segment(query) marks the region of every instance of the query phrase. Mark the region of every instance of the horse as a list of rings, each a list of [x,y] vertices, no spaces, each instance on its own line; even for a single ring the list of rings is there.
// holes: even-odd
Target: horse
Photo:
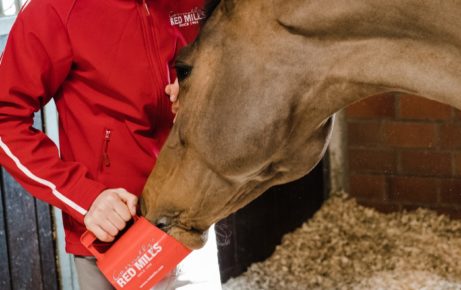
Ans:
[[[454,0],[222,0],[213,2],[215,7],[196,41],[181,51],[176,66],[180,82],[180,109],[171,132],[147,181],[142,196],[142,211],[146,218],[192,249],[200,248],[206,240],[206,232],[210,226],[246,205],[272,186],[297,179],[308,173],[322,158],[328,145],[335,112],[365,97],[386,92],[406,92],[426,97],[461,109],[461,1]]]

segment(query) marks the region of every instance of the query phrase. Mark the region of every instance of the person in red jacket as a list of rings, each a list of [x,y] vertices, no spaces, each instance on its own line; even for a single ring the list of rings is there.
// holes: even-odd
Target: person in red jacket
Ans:
[[[91,255],[80,242],[80,236],[88,228],[103,242],[111,242],[135,213],[139,196],[172,125],[174,115],[165,87],[175,102],[178,89],[177,84],[168,86],[175,77],[173,66],[175,56],[180,48],[194,40],[205,17],[204,0],[31,0],[24,5],[15,22],[0,60],[0,162],[26,190],[36,197],[62,209],[66,240],[66,251],[78,257]],[[32,127],[34,113],[51,99],[55,101],[59,115],[59,135],[60,151],[46,135]],[[92,289],[82,284],[82,289]]]

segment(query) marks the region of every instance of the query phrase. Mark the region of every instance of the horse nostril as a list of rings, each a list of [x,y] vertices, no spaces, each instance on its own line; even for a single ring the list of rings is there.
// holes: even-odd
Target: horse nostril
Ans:
[[[156,225],[159,229],[164,230],[168,228],[170,226],[171,222],[169,218],[165,217],[162,217],[157,220]]]

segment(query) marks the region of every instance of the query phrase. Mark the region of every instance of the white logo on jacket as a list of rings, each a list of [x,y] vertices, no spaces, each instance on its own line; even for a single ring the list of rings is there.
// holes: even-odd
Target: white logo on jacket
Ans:
[[[204,10],[198,7],[196,7],[191,10],[187,12],[181,13],[170,12],[170,24],[173,26],[185,27],[193,25],[199,24],[200,21],[206,18],[206,14]]]

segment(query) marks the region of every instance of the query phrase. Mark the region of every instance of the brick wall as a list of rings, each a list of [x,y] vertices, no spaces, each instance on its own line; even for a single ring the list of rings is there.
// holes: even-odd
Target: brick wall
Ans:
[[[461,218],[461,112],[451,107],[439,103],[415,96],[399,94],[386,94],[372,97],[346,108],[346,118],[349,179],[349,191],[360,203],[371,206],[386,212],[396,210],[423,207],[430,208],[457,218]]]

